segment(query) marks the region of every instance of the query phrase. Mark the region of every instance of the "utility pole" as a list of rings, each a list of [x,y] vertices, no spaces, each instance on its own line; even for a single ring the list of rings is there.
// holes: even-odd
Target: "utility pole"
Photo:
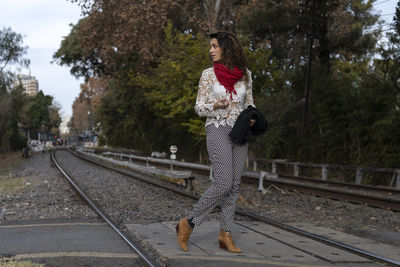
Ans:
[[[314,32],[314,28],[315,6],[315,0],[312,0],[311,13],[311,23],[310,28],[308,34],[308,60],[307,64],[306,77],[304,102],[303,119],[303,127],[302,131],[303,137],[306,137],[307,133],[307,121],[308,105],[309,95],[311,83],[311,75],[312,55],[312,51],[314,36],[313,37]]]

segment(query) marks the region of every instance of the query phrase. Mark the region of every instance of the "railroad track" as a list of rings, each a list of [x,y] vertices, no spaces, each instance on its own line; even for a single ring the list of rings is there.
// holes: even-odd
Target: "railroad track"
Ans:
[[[236,214],[250,218],[254,220],[266,223],[279,228],[317,241],[349,252],[372,260],[393,266],[400,266],[400,261],[395,260],[367,251],[357,248],[353,246],[323,237],[292,226],[286,225],[276,221],[262,217],[252,213],[242,210],[237,210]],[[183,190],[179,189],[175,186],[171,185],[165,185],[148,176],[141,173],[134,175],[126,170],[113,166],[85,157],[74,152],[70,151],[72,153],[76,156],[84,160],[99,166],[142,181],[174,192],[181,195],[195,200],[199,200],[199,196]],[[249,227],[237,222],[237,224],[250,229]],[[260,233],[267,236],[267,233]],[[57,166],[61,172],[61,167]],[[135,252],[138,248],[134,248]],[[253,229],[251,230],[258,231]]]
[[[322,197],[337,200],[389,210],[396,211],[400,211],[400,190],[384,187],[377,187],[332,181],[327,181],[305,177],[297,177],[286,175],[279,175],[279,179],[272,179],[264,178],[265,186],[274,185],[282,189],[313,195],[318,197]],[[183,162],[174,162],[174,169],[190,170],[196,173],[208,174],[210,171],[210,166]],[[242,174],[242,181],[251,184],[258,184],[260,173],[247,171]],[[166,167],[170,167],[170,160],[151,159],[151,165]],[[136,157],[135,160],[139,159],[144,163],[147,157]]]
[[[121,227],[116,224],[86,193],[81,189],[77,183],[75,183],[74,179],[68,175],[62,167],[57,161],[55,154],[56,149],[51,152],[51,160],[58,169],[64,176],[78,194],[87,204],[89,206],[117,233],[124,241],[128,246],[130,248],[150,267],[155,267],[160,266],[145,250],[141,248],[141,246],[137,244],[126,234],[124,232]]]
[[[366,192],[376,193],[378,192],[383,195],[390,197],[395,196],[400,197],[400,190],[394,188],[379,186],[364,185],[351,183],[342,182],[318,179],[301,176],[283,175],[279,175],[280,177],[290,181],[298,182],[311,183],[315,185],[329,186],[334,187],[342,188],[348,190],[352,190]]]
[[[267,184],[275,185],[281,188],[285,188],[290,191],[295,191],[303,193],[311,194],[318,197],[323,197],[335,200],[337,200],[379,208],[395,211],[400,211],[400,197],[386,196],[379,196],[379,189],[375,190],[373,194],[370,192],[363,192],[362,188],[359,188],[359,190],[348,190],[343,187],[337,187],[325,184],[320,182],[312,183],[309,182],[307,183],[294,182],[281,179],[275,179],[273,180],[266,180]]]

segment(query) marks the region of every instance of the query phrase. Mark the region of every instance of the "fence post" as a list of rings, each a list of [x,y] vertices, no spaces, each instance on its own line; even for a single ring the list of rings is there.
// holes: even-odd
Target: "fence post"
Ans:
[[[264,171],[260,171],[259,182],[258,189],[261,193],[265,194],[263,193],[266,193],[266,191],[263,186],[263,180],[266,175],[266,173]]]
[[[328,171],[329,173],[327,166],[328,165],[323,165],[321,170],[322,174],[322,180],[326,181],[328,176]]]
[[[294,176],[298,177],[299,175],[300,170],[299,169],[299,163],[295,163],[294,166]]]
[[[273,161],[272,164],[272,173],[276,174],[277,170],[277,166],[275,161]]]
[[[362,182],[363,175],[362,172],[361,168],[359,168],[361,167],[357,168],[356,175],[356,184],[361,184]]]
[[[257,170],[257,162],[255,161],[253,161],[253,171],[256,172]]]

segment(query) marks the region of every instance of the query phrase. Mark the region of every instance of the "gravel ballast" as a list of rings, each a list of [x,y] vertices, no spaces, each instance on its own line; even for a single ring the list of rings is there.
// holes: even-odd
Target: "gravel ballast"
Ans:
[[[259,215],[285,223],[308,223],[354,234],[394,245],[400,245],[400,240],[391,237],[390,232],[400,232],[400,212],[395,212],[374,208],[295,193],[288,193],[277,188],[272,188],[264,195],[257,191],[255,185],[242,184],[238,204],[240,208],[251,211]],[[67,151],[58,151],[56,155],[61,165],[66,168],[68,173],[75,178],[87,193],[118,223],[141,223],[145,224],[162,221],[176,221],[187,215],[195,201],[178,195],[174,193],[95,166],[79,159]],[[16,220],[25,220],[37,218],[95,218],[96,216],[75,193],[56,168],[51,165],[48,154],[38,154],[26,160],[12,171],[12,177],[21,177],[25,179],[26,186],[19,191],[12,194],[0,195],[1,208],[5,207],[7,211],[2,222]],[[196,175],[194,182],[195,192],[201,194],[209,185],[210,181],[208,176]],[[208,216],[207,220],[219,220],[219,212],[215,211]],[[237,220],[245,218],[238,216]]]
[[[19,179],[23,181],[23,185],[17,191],[0,195],[0,210],[5,209],[5,213],[4,218],[0,222],[32,220],[47,219],[97,218],[96,214],[82,201],[56,168],[52,166],[48,153],[39,153],[25,160],[21,160],[19,165],[7,170],[9,179]]]

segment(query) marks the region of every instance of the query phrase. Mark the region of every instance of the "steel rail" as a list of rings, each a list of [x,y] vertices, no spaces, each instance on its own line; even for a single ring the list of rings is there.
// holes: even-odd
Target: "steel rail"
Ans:
[[[304,193],[310,193],[317,196],[345,201],[353,203],[363,204],[368,206],[396,211],[400,211],[400,199],[389,198],[380,196],[368,195],[356,192],[351,192],[344,190],[336,190],[332,188],[329,188],[313,185],[294,183],[277,179],[272,180],[267,180],[267,183],[274,184],[278,186],[287,188],[289,190],[296,191]]]
[[[54,149],[51,154],[51,158],[53,162],[58,169],[64,176],[72,186],[78,193],[94,211],[112,227],[117,233],[128,245],[132,249],[145,261],[148,266],[152,267],[156,267],[161,266],[155,262],[145,251],[125,234],[122,229],[121,229],[94,203],[90,198],[74,181],[62,168],[56,159],[55,154],[56,149]]]
[[[325,237],[302,230],[292,226],[287,225],[271,219],[268,219],[247,211],[239,209],[235,211],[235,214],[243,216],[259,221],[266,223],[279,228],[320,242],[352,253],[375,261],[387,264],[391,266],[400,266],[400,261],[392,259],[364,250],[333,240],[331,240]],[[142,176],[149,177],[146,175],[141,175],[142,177],[138,178],[124,170],[120,169],[116,167],[108,166],[97,161],[83,156],[69,150],[72,154],[82,159],[107,169],[109,169],[136,179],[167,189],[184,196],[197,200],[201,197],[200,196],[175,188],[163,185],[163,184],[152,181],[150,181],[155,179],[149,178],[145,178]],[[245,227],[250,228],[242,224],[235,222],[238,224]],[[152,179],[148,181],[147,179]],[[217,207],[221,208],[219,205]],[[251,230],[258,231],[253,229]],[[258,232],[262,234],[264,233]]]
[[[400,211],[400,198],[398,199],[391,197],[373,195],[369,195],[357,192],[353,192],[346,190],[340,190],[333,188],[329,188],[312,184],[304,184],[297,182],[286,181],[281,179],[264,179],[265,182],[269,184],[274,184],[280,187],[293,191],[304,193],[310,193],[317,196],[351,202],[378,208],[387,209],[394,211]],[[248,172],[243,172],[242,179],[251,178],[252,180],[259,179],[259,173],[246,171]],[[196,164],[184,162],[179,162],[178,166],[185,169],[189,169],[193,170],[197,168]],[[169,160],[152,159],[152,163],[163,164]],[[201,166],[200,171],[205,171],[208,166],[206,165],[198,165]],[[138,159],[145,159],[144,157],[134,156]]]
[[[400,194],[400,190],[398,189],[387,187],[382,187],[384,186],[377,187],[369,185],[356,184],[344,182],[331,181],[311,178],[303,176],[295,176],[283,174],[277,174],[281,177],[287,177],[288,179],[309,181],[313,183],[318,183],[331,184],[343,187],[351,187],[357,189],[376,191],[395,194]],[[128,154],[123,154],[119,153],[109,152],[112,155],[140,161],[147,162],[151,162],[152,164],[170,166],[171,164],[171,160],[148,157],[139,156]],[[211,170],[209,165],[194,163],[187,162],[173,161],[173,166],[175,167],[208,173]],[[242,177],[251,183],[258,183],[258,181],[260,174],[259,172],[251,171],[244,171]]]
[[[382,187],[384,186],[377,187],[369,185],[356,184],[344,182],[332,181],[317,179],[301,176],[294,176],[288,175],[278,174],[279,176],[284,177],[295,180],[303,180],[311,182],[338,185],[336,186],[351,187],[357,189],[373,190],[376,191],[395,194],[400,194],[400,190],[398,189],[387,187]],[[150,162],[156,165],[160,165],[171,166],[171,160],[140,156],[135,155],[131,154],[125,154],[112,152],[108,152],[116,156],[125,157],[125,158],[142,161],[143,162]],[[204,172],[208,172],[211,170],[209,165],[186,162],[173,161],[173,166],[180,168],[187,169]],[[242,178],[245,178],[252,183],[258,183],[260,173],[253,171],[245,171],[242,176]]]
[[[344,187],[351,188],[357,190],[363,190],[370,191],[381,192],[389,194],[399,194],[400,197],[400,190],[393,188],[378,186],[364,185],[345,182],[333,181],[317,179],[303,176],[296,176],[284,174],[279,174],[279,178],[289,179],[294,181],[298,180],[299,181],[303,181],[312,183],[317,184],[326,184],[340,187]]]
[[[321,184],[320,180],[313,185],[296,182],[285,181],[279,178],[277,179],[263,179],[269,184],[273,184],[288,188],[290,190],[296,190],[300,192],[309,193],[316,195],[335,199],[344,200],[355,203],[364,204],[375,207],[386,209],[390,209],[394,211],[400,211],[400,198],[386,197],[385,196],[369,195],[358,192],[352,192],[348,190],[340,190],[333,188],[329,188],[322,186],[314,185],[316,184]],[[257,177],[257,174],[253,172],[245,172],[243,176],[250,177],[254,179]],[[374,191],[379,193],[379,188]]]
[[[238,215],[247,216],[252,218],[269,224],[292,233],[303,236],[328,245],[347,251],[372,260],[387,264],[391,266],[400,266],[400,261],[399,261],[383,256],[361,249],[349,245],[338,241],[332,240],[322,236],[299,229],[270,219],[265,218],[249,212],[239,210],[237,213]],[[265,235],[265,234],[252,228],[238,222],[236,223],[246,228],[249,228],[261,234]]]

